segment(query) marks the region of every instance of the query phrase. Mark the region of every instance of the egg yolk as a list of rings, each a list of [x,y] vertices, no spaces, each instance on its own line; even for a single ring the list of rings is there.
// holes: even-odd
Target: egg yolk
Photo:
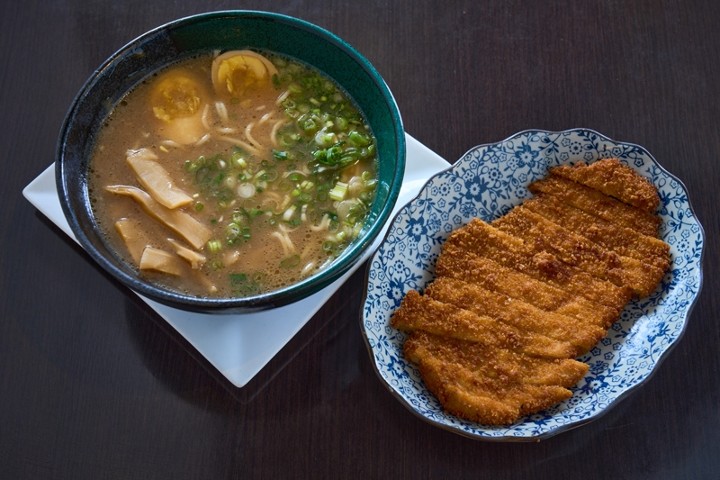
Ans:
[[[175,119],[195,115],[200,109],[202,102],[200,90],[194,79],[182,73],[173,73],[163,78],[159,79],[153,91],[152,100],[152,106],[154,115],[159,119],[169,122]]]
[[[219,94],[238,99],[257,87],[265,87],[278,72],[273,63],[266,57],[252,50],[237,50],[224,52],[213,60],[211,77],[215,91]]]
[[[240,96],[250,89],[266,83],[269,77],[267,69],[262,61],[256,58],[244,55],[236,55],[221,62],[218,67],[218,79],[225,87],[230,94],[234,96]]]

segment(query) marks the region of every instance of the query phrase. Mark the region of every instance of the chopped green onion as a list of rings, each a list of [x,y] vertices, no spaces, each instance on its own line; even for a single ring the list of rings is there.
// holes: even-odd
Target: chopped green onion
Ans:
[[[232,273],[228,276],[230,283],[230,285],[234,293],[241,295],[250,295],[259,292],[262,286],[262,275],[256,274],[252,277],[244,273]]]
[[[336,139],[336,135],[323,129],[319,131],[315,136],[314,140],[317,145],[321,147],[328,147],[335,143]]]
[[[353,130],[348,135],[348,140],[356,146],[363,147],[370,145],[371,141],[370,137],[357,131]]]
[[[245,159],[243,157],[239,156],[233,158],[232,161],[235,166],[239,168],[245,168],[247,167],[247,163]]]
[[[335,117],[334,123],[334,127],[335,125],[337,131],[345,131],[347,128],[349,124],[348,120],[344,117],[338,116],[339,117]]]
[[[280,267],[286,269],[296,267],[299,265],[301,260],[299,255],[293,255],[284,259],[280,262]]]
[[[215,239],[208,241],[206,246],[210,253],[218,253],[222,248],[222,243],[218,240]]]
[[[286,209],[282,216],[283,220],[287,222],[290,221],[297,208],[296,205],[292,205]]]
[[[338,181],[334,187],[328,192],[328,196],[333,200],[338,201],[342,201],[345,197],[347,193],[348,189],[348,184],[343,182]]]

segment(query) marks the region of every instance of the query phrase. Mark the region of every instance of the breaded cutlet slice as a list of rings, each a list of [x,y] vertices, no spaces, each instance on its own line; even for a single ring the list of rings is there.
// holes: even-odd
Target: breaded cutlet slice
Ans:
[[[546,360],[521,355],[511,351],[488,348],[482,345],[450,338],[433,336],[424,332],[411,333],[404,345],[404,354],[407,359],[417,365],[424,383],[449,413],[468,420],[490,425],[508,424],[518,420],[521,416],[541,411],[569,398],[573,393],[567,388],[574,385],[584,376],[588,369],[587,365],[572,359]]]
[[[568,358],[574,355],[576,350],[568,340],[557,340],[540,333],[524,331],[512,325],[506,324],[489,317],[476,314],[468,310],[427,297],[412,289],[406,294],[399,308],[395,310],[391,318],[391,325],[396,329],[407,332],[422,331],[433,334],[483,344],[489,348],[513,350],[532,356],[555,358]]]
[[[512,298],[506,295],[491,291],[479,285],[447,277],[439,277],[425,288],[424,296],[465,309],[477,314],[487,316],[528,331],[546,335],[551,338],[571,343],[576,348],[573,357],[586,353],[607,333],[606,329],[594,324],[589,324],[576,318],[542,310],[526,302]]]
[[[559,260],[555,254],[536,249],[531,236],[505,231],[476,218],[452,232],[443,246],[443,255],[463,255],[474,254],[489,258],[503,265],[593,301],[621,311],[630,299],[632,293],[629,289],[617,285],[606,279],[594,276],[576,266]]]
[[[608,158],[589,164],[563,165],[552,168],[551,173],[585,185],[646,212],[655,213],[659,207],[660,199],[656,189],[650,181],[639,174],[630,167],[621,163],[618,158]]]
[[[630,228],[646,235],[657,237],[661,219],[656,215],[624,203],[597,190],[557,175],[551,174],[542,179],[531,183],[528,187],[531,192],[535,194],[543,193],[554,196],[560,200],[591,215],[597,216],[620,227]]]
[[[670,254],[669,245],[658,238],[642,234],[632,229],[617,226],[599,217],[591,215],[568,204],[560,201],[552,195],[540,194],[523,202],[525,207],[559,225],[621,255],[632,257],[644,262],[648,262],[665,272],[670,265]]]
[[[409,334],[409,338],[413,338],[420,343],[428,345],[428,349],[433,351],[450,362],[461,365],[469,372],[488,380],[498,379],[506,384],[513,383],[521,383],[539,386],[556,385],[566,387],[574,386],[588,372],[588,365],[578,360],[569,358],[555,359],[528,356],[520,352],[504,349],[499,350],[479,343],[446,337],[438,336],[425,332],[417,332]]]
[[[436,275],[459,279],[480,285],[489,290],[504,294],[512,298],[522,300],[544,310],[575,317],[585,322],[607,328],[619,318],[621,310],[593,302],[586,298],[544,282],[502,265],[489,258],[465,255],[460,252],[455,256],[444,250],[436,262]]]
[[[513,235],[526,238],[526,243],[538,252],[543,251],[550,252],[564,262],[577,267],[596,277],[610,281],[616,285],[629,288],[638,297],[644,297],[655,291],[665,272],[649,264],[644,264],[634,258],[622,256],[560,226],[533,212],[521,204],[493,222],[493,226]]]

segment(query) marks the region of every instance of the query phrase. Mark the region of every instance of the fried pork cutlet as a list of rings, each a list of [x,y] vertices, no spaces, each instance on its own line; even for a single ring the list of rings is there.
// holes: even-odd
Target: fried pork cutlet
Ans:
[[[499,321],[532,332],[545,335],[556,340],[569,342],[576,350],[574,356],[587,352],[594,345],[606,334],[606,330],[598,325],[590,324],[573,317],[542,310],[530,304],[487,289],[479,285],[447,277],[439,277],[425,289],[424,295],[438,301],[454,305],[480,315],[495,318]]]
[[[391,324],[394,328],[408,332],[423,331],[437,335],[478,343],[493,349],[504,349],[522,352],[527,355],[554,358],[568,358],[576,355],[576,350],[569,341],[553,339],[544,334],[526,331],[486,316],[476,314],[471,311],[438,301],[414,291],[410,291],[392,317]]]
[[[558,256],[560,260],[583,270],[596,277],[607,280],[621,287],[628,287],[637,297],[644,297],[653,292],[664,275],[663,271],[651,265],[643,264],[636,259],[622,256],[560,226],[531,211],[523,205],[516,207],[507,214],[494,221],[493,225],[504,231],[517,236],[525,235],[533,240],[526,242],[537,251],[548,251]]]
[[[612,158],[590,164],[564,165],[555,167],[550,170],[554,174],[569,179],[599,191],[646,212],[655,213],[660,203],[659,195],[653,184],[645,178],[639,175],[631,168],[623,164],[616,158]]]
[[[544,310],[570,316],[606,328],[616,320],[621,311],[591,301],[586,298],[499,264],[491,259],[477,256],[446,246],[437,261],[435,269],[437,277],[445,277],[454,278],[481,285],[486,288],[526,302]]]
[[[606,195],[599,191],[552,173],[543,179],[531,183],[528,188],[534,194],[544,193],[555,196],[561,201],[588,213],[599,217],[620,227],[630,228],[643,234],[657,237],[660,223],[659,217],[651,213],[636,208]]]
[[[619,311],[625,306],[631,296],[630,289],[616,285],[605,279],[594,276],[567,262],[561,262],[555,254],[537,248],[532,244],[527,244],[518,232],[507,232],[478,219],[473,219],[464,227],[453,232],[445,242],[444,249],[450,252],[468,252],[492,259],[503,265],[578,295],[583,296],[596,303],[601,303]]]
[[[519,355],[513,351],[490,349],[481,344],[444,337],[434,336],[425,332],[416,332],[411,334],[404,344],[404,355],[418,366],[427,389],[436,396],[449,413],[474,421],[490,425],[499,425],[511,423],[521,416],[548,408],[571,397],[572,392],[567,388],[577,383],[589,369],[586,364],[570,359],[549,360]]]
[[[426,287],[424,294],[410,290],[390,319],[392,326],[409,334],[403,348],[405,358],[417,365],[424,383],[448,412],[463,418],[490,425],[510,424],[526,414],[538,412],[571,397],[570,388],[584,376],[589,366],[572,358],[589,351],[611,326],[632,296],[645,296],[654,291],[669,265],[669,247],[657,237],[660,220],[654,213],[660,199],[647,181],[617,160],[603,160],[588,166],[554,168],[548,177],[528,186],[536,196],[489,224],[477,218],[452,233],[445,242],[435,265],[435,280]]]
[[[669,246],[658,238],[643,234],[631,229],[617,226],[599,217],[591,215],[561,201],[550,195],[541,194],[524,201],[523,206],[555,223],[600,245],[621,255],[635,258],[643,262],[648,262],[665,272],[670,263]]]

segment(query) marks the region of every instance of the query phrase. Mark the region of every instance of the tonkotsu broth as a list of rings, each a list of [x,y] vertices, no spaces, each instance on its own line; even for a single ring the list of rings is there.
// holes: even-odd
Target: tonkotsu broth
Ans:
[[[309,67],[277,55],[243,51],[201,56],[178,63],[143,82],[124,98],[98,133],[91,164],[89,181],[95,214],[113,248],[147,278],[184,293],[199,296],[244,296],[273,290],[292,283],[323,268],[358,236],[375,194],[376,175],[375,138],[354,103],[330,79]],[[193,229],[174,227],[187,221]],[[140,206],[142,198],[152,206]]]

